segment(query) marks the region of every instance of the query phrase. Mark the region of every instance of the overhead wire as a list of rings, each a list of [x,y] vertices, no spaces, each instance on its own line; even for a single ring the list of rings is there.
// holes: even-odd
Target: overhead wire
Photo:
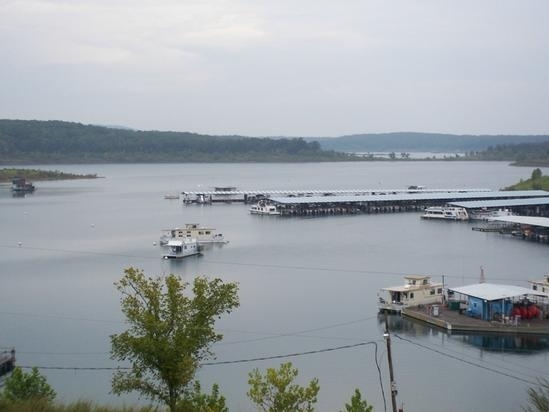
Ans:
[[[398,276],[403,276],[408,273],[402,272],[397,272],[373,270],[338,268],[333,268],[317,266],[289,265],[260,263],[242,262],[223,261],[207,259],[201,259],[202,262],[212,264],[241,266],[246,267],[253,267],[300,270],[323,272],[333,272],[355,274],[375,275]],[[142,255],[126,254],[103,252],[78,250],[55,248],[49,248],[20,245],[12,245],[0,244],[0,248],[20,249],[78,254],[101,256],[120,257],[143,259],[161,260],[160,256]],[[456,275],[444,273],[440,275],[452,279],[473,279],[478,280],[478,275]],[[524,281],[524,277],[517,277],[513,279],[492,277],[490,278],[494,280],[502,280],[507,281],[511,280],[518,281]]]

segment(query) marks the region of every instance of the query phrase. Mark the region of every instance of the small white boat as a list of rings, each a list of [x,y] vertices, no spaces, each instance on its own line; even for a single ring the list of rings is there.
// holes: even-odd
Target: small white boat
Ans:
[[[401,312],[403,308],[422,305],[433,304],[439,304],[443,302],[443,283],[431,283],[430,276],[422,275],[409,275],[404,277],[405,281],[405,285],[382,288],[378,293],[378,305],[379,311]]]
[[[453,220],[458,220],[462,221],[469,220],[469,216],[466,209],[461,207],[443,206],[435,206],[433,207],[429,207],[424,210],[424,213],[421,217],[425,219],[430,219]]]
[[[266,215],[280,215],[280,211],[278,211],[275,205],[269,204],[262,200],[263,201],[259,201],[256,205],[252,205],[250,209],[249,210],[251,214]]]
[[[499,217],[511,216],[514,214],[510,210],[506,209],[491,210],[484,208],[483,209],[479,209],[472,211],[469,215],[471,220],[480,220],[487,221]]]
[[[198,254],[200,253],[200,249],[196,239],[172,239],[167,242],[166,247],[167,251],[164,253],[163,258],[166,259],[178,259]]]
[[[160,239],[160,246],[166,246],[170,240],[192,239],[196,239],[198,244],[217,243],[229,243],[224,238],[223,234],[219,233],[216,233],[216,229],[212,228],[204,227],[197,223],[186,223],[184,227],[182,228],[165,229]]]

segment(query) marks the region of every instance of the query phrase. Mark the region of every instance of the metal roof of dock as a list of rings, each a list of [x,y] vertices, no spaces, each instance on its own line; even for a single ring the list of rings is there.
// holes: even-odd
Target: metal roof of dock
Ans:
[[[272,197],[272,201],[280,204],[284,204],[343,203],[372,202],[418,201],[454,201],[457,199],[494,199],[543,197],[549,197],[549,192],[539,190],[535,191],[495,191],[469,192],[461,191],[453,192],[409,193],[397,193],[357,195],[331,196]]]
[[[246,190],[232,190],[228,191],[216,190],[208,190],[182,191],[181,194],[194,195],[287,195],[295,195],[295,196],[312,194],[310,195],[342,194],[354,194],[358,193],[365,194],[371,194],[390,193],[394,194],[403,193],[443,193],[466,192],[489,192],[492,190],[485,188],[465,188],[463,189],[455,188],[453,189],[298,189],[286,190],[282,189],[276,190],[264,190],[260,189]]]
[[[484,300],[491,301],[509,298],[525,296],[530,295],[544,297],[548,297],[548,295],[534,290],[518,286],[484,283],[479,283],[460,287],[448,288],[448,290],[464,295],[479,298]]]
[[[538,197],[534,198],[505,199],[491,200],[467,201],[453,202],[449,203],[453,206],[462,207],[467,209],[486,208],[506,207],[521,206],[528,206],[545,205],[549,204],[549,197]]]
[[[549,218],[545,217],[523,216],[503,216],[499,217],[494,217],[489,220],[495,221],[499,221],[503,222],[520,224],[525,225],[544,227],[549,227]]]

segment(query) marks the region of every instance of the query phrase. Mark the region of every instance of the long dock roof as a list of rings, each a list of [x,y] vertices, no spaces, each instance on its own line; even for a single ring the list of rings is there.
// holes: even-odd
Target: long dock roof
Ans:
[[[371,202],[419,201],[454,201],[457,199],[489,199],[549,197],[549,192],[538,190],[533,191],[501,191],[479,192],[463,192],[427,193],[411,193],[364,195],[326,196],[276,197],[271,198],[272,201],[279,204],[317,204]],[[544,202],[549,205],[549,198]]]
[[[545,227],[549,227],[549,218],[545,217],[523,216],[503,216],[499,217],[495,217],[490,219],[490,220],[510,223],[514,223],[533,226]]]
[[[450,203],[452,206],[463,207],[468,209],[485,208],[507,207],[520,206],[528,206],[545,205],[549,204],[549,197],[538,197],[534,198],[505,199],[491,200],[465,201],[452,202]]]
[[[297,196],[302,195],[322,195],[367,194],[371,194],[390,193],[394,194],[401,193],[443,193],[466,192],[489,192],[492,190],[485,188],[453,188],[448,189],[324,189],[313,189],[269,190],[255,189],[251,190],[209,191],[183,191],[182,194],[187,195],[293,195]]]

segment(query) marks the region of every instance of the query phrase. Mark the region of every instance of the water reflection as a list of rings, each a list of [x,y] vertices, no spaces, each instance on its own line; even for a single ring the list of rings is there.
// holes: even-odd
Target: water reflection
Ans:
[[[467,334],[456,332],[451,332],[437,328],[422,322],[414,321],[399,315],[389,314],[387,318],[390,332],[398,333],[408,337],[435,336],[443,334],[470,345],[489,351],[515,353],[525,354],[549,350],[549,336],[543,335],[517,335],[485,334]],[[378,322],[381,330],[385,328],[385,315],[380,314],[378,317]]]

